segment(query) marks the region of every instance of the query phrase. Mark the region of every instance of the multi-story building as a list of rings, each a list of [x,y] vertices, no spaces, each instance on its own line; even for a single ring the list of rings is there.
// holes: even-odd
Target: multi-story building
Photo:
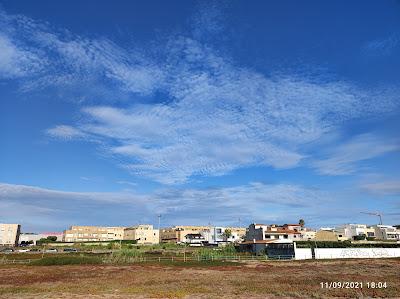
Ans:
[[[347,224],[337,228],[333,231],[338,235],[338,239],[341,241],[346,240],[352,240],[358,237],[364,236],[374,238],[375,236],[375,232],[373,227],[368,226],[364,224]]]
[[[334,228],[322,228],[316,232],[315,239],[317,241],[338,241],[339,239],[338,234],[336,233]]]
[[[192,235],[201,234],[205,244],[213,244],[226,243],[241,242],[246,234],[246,229],[238,227],[231,227],[209,226],[173,226],[175,227],[160,229],[160,238],[161,242],[187,243],[186,235]],[[230,234],[229,238],[225,233],[229,230]]]
[[[302,233],[297,229],[301,229],[292,225],[286,225],[282,226],[272,225],[259,224],[253,223],[248,227],[246,234],[246,241],[258,241],[279,239],[296,240],[302,240]]]
[[[393,226],[385,225],[375,225],[373,226],[375,234],[375,238],[378,240],[386,240],[399,241],[400,239],[400,230]]]
[[[165,228],[160,230],[160,241],[164,243],[178,243],[178,244],[187,242],[186,241],[186,235],[191,234],[198,234],[210,228],[209,226],[173,226],[175,227]]]
[[[103,241],[124,240],[124,233],[125,227],[112,227],[90,226],[71,226],[69,230],[65,230],[64,233],[63,241],[68,242],[78,242],[99,241]]]
[[[132,227],[111,227],[89,226],[73,226],[68,230],[64,231],[64,236],[63,240],[66,242],[78,242],[101,241],[128,240],[136,240],[138,244],[159,244],[159,234],[158,230],[153,229],[153,225],[139,225]]]
[[[138,245],[139,244],[158,244],[160,239],[159,234],[159,230],[153,228],[153,225],[137,225],[139,226],[125,228],[124,233],[124,240],[136,240]]]
[[[211,227],[211,226],[201,232],[206,242],[206,243],[210,244],[229,243],[237,243],[242,242],[244,238],[246,233],[246,229],[245,228],[235,227]]]
[[[0,246],[17,246],[19,238],[21,226],[18,224],[6,224],[0,223]]]

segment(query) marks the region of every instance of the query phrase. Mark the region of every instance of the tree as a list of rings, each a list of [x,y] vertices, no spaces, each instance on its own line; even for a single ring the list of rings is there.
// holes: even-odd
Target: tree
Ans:
[[[57,241],[57,237],[55,236],[49,236],[45,238],[41,238],[41,239],[37,241],[37,245],[40,245],[45,243],[49,243]]]
[[[353,240],[357,241],[360,240],[365,240],[366,239],[366,235],[362,234],[361,235],[353,236]]]
[[[302,227],[304,227],[305,223],[306,222],[302,219],[299,220],[299,225]]]
[[[232,231],[229,229],[225,229],[225,230],[222,235],[225,240],[225,241],[229,239],[232,235]]]

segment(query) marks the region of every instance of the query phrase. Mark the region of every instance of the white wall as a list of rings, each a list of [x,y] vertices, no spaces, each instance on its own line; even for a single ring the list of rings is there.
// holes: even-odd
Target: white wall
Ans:
[[[379,258],[400,257],[400,248],[315,248],[315,258],[318,259],[354,258]]]
[[[297,260],[312,259],[312,253],[311,248],[295,248],[295,259]]]

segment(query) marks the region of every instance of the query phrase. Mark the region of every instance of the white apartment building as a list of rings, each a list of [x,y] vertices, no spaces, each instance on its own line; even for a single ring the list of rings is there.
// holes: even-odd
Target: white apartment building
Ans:
[[[21,226],[18,224],[8,224],[0,223],[0,246],[17,246],[19,238]]]
[[[213,226],[215,227],[210,227],[201,231],[200,233],[202,234],[205,240],[208,244],[231,243],[237,243],[242,241],[245,236],[246,232],[246,228],[234,227],[221,227]],[[230,236],[228,238],[225,234],[226,230],[230,232]]]
[[[373,226],[375,233],[375,238],[378,240],[386,240],[399,241],[400,239],[400,230],[395,227],[387,225],[375,225]]]
[[[354,237],[358,236],[362,236],[374,238],[375,236],[375,232],[373,227],[363,224],[346,224],[340,227],[339,227],[334,230],[335,232],[338,236],[339,240],[350,240],[354,239]]]
[[[259,224],[253,223],[249,227],[246,233],[246,241],[254,241],[277,240],[303,240],[302,235],[300,231],[301,227],[298,225],[286,225],[282,226],[272,225]]]

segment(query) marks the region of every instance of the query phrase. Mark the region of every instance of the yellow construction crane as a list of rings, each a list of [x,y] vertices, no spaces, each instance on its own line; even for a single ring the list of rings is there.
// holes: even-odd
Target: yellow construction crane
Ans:
[[[379,223],[381,226],[382,224],[382,214],[377,212],[373,213],[375,212],[359,212],[361,213],[374,216],[378,216],[380,220]]]

